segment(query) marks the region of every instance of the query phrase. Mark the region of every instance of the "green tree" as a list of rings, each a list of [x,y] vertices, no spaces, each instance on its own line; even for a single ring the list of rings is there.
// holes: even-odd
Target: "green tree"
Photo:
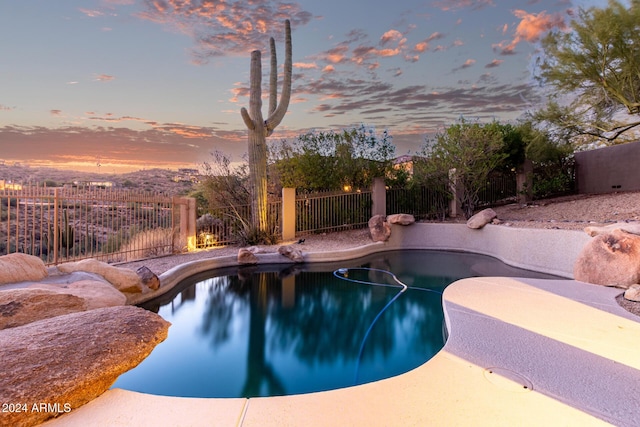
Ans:
[[[391,137],[386,130],[378,135],[374,129],[362,125],[355,128],[346,129],[342,131],[312,132],[300,135],[293,144],[283,141],[273,150],[274,166],[283,186],[295,187],[302,191],[340,190],[345,188],[360,189],[368,188],[374,178],[388,176],[393,172],[392,161],[395,150]]]
[[[543,123],[554,132],[555,138],[562,141],[571,140],[577,143],[603,140],[610,143],[618,139],[624,140],[629,131],[640,125],[640,0],[630,0],[630,7],[626,8],[622,3],[616,0],[609,0],[606,8],[579,9],[576,19],[571,22],[571,31],[557,30],[550,33],[542,40],[543,60],[539,67],[538,80],[551,89],[552,94],[547,106],[533,115],[534,119]],[[571,99],[569,103],[561,101]]]
[[[435,136],[434,140],[428,141],[423,147],[422,153],[426,160],[420,169],[425,176],[437,177],[441,180],[449,179],[454,180],[461,186],[462,191],[456,191],[456,197],[462,208],[464,214],[467,219],[472,216],[479,200],[478,195],[486,184],[489,173],[497,168],[507,157],[504,151],[504,136],[499,126],[493,123],[489,124],[470,123],[464,120],[450,126]]]

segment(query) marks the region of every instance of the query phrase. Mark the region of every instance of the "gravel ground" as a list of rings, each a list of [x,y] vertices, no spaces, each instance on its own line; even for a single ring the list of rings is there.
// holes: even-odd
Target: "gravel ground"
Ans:
[[[497,214],[502,226],[539,228],[583,230],[586,226],[611,224],[617,222],[640,222],[640,191],[636,192],[624,192],[599,195],[574,195],[537,201],[528,205],[512,204],[493,208]],[[291,241],[269,246],[259,246],[264,253],[276,252],[278,247],[285,244],[294,244],[306,252],[323,252],[357,247],[371,242],[367,228],[338,232],[303,236],[305,242]],[[225,247],[120,264],[119,266],[134,269],[145,266],[158,275],[177,265],[194,260],[225,256],[236,256],[239,246]],[[619,297],[618,302],[622,307],[635,314],[640,316],[640,303],[632,302]],[[454,223],[465,223],[463,218],[448,220]]]

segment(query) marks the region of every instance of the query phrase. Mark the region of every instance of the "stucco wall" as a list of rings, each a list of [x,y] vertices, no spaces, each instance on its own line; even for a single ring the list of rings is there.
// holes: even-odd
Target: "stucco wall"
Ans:
[[[629,143],[582,152],[575,153],[576,167],[576,179],[578,193],[609,193],[617,191],[631,191],[640,190],[640,141]]]

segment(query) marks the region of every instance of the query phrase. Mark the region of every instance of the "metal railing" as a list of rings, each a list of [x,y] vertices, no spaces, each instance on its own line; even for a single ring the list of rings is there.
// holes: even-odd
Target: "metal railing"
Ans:
[[[350,193],[317,193],[309,195],[302,195],[296,198],[296,233],[301,235],[316,232],[325,232],[366,227],[371,216],[372,200],[372,191]]]
[[[86,188],[53,188],[29,186],[20,189],[0,191],[0,255],[16,252],[20,252],[40,257],[48,265],[88,258],[95,258],[109,262],[119,262],[173,253],[175,246],[181,244],[176,238],[179,213],[173,198],[162,194],[137,192],[129,190]]]
[[[208,212],[196,220],[196,248],[201,249],[232,244],[234,244],[241,240],[241,236],[247,232],[250,223],[251,213],[251,205],[240,205],[238,206],[225,206],[209,209]],[[281,228],[281,201],[272,201],[267,204],[267,216],[270,230],[279,235]]]
[[[492,173],[487,180],[486,186],[478,193],[478,200],[479,198],[478,208],[496,206],[514,202],[517,198],[517,190],[516,177],[515,173]]]
[[[405,188],[397,188],[387,189],[386,194],[386,212],[388,215],[393,214],[404,213],[413,215],[416,220],[433,219],[444,218],[447,213],[450,196],[446,189],[441,189],[422,186],[421,187]]]

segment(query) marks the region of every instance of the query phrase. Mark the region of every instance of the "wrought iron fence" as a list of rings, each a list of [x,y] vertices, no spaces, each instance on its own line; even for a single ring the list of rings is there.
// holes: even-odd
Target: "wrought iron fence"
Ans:
[[[492,173],[489,177],[485,186],[478,194],[478,207],[485,207],[496,206],[514,202],[517,198],[517,192],[516,173]]]
[[[296,234],[302,235],[314,232],[325,232],[366,227],[371,216],[372,200],[372,194],[370,190],[365,192],[343,193],[318,193],[296,197]]]
[[[17,252],[38,256],[48,265],[88,258],[95,258],[110,262],[126,261],[172,253],[175,247],[181,245],[176,236],[179,213],[174,199],[163,194],[126,191],[117,189],[81,188],[53,188],[29,186],[20,189],[0,190],[0,255]]]
[[[241,240],[242,234],[247,232],[250,223],[251,213],[251,205],[240,205],[238,206],[224,206],[211,209],[196,221],[196,248],[201,249],[234,244]],[[281,228],[281,201],[272,201],[267,204],[267,219],[269,224],[269,228],[274,234],[279,235]]]
[[[444,218],[447,214],[450,195],[445,188],[439,188],[422,186],[416,187],[409,188],[394,188],[386,190],[386,213],[391,214],[404,213],[413,215],[417,220],[432,219],[439,219]]]

